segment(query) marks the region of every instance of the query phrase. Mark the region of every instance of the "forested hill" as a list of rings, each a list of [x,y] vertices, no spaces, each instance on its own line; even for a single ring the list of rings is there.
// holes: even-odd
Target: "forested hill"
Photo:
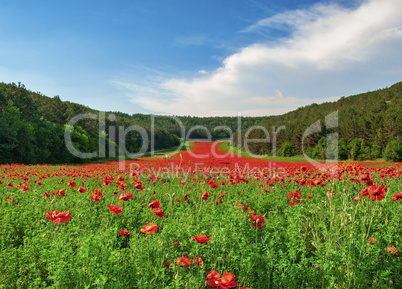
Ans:
[[[154,150],[173,147],[180,143],[179,137],[206,138],[209,131],[211,139],[228,138],[234,132],[233,140],[236,146],[239,119],[235,117],[200,117],[182,116],[178,117],[137,114],[131,115],[119,112],[104,112],[105,123],[100,131],[99,119],[82,119],[71,128],[67,124],[75,116],[86,113],[101,115],[98,111],[82,105],[61,100],[58,96],[51,98],[40,93],[27,90],[24,85],[0,83],[0,163],[70,163],[88,161],[72,155],[67,149],[64,136],[66,131],[71,131],[73,146],[83,153],[99,151],[99,139],[105,138],[106,148],[104,157],[116,157],[123,147],[130,153],[138,152],[142,148],[143,138],[137,131],[127,132],[121,131],[119,127],[125,129],[134,125],[143,128],[150,142],[152,128],[154,132]],[[323,157],[327,151],[325,137],[329,133],[335,131],[339,133],[340,140],[339,153],[340,158],[371,159],[383,156],[390,143],[395,149],[391,150],[391,155],[402,155],[401,140],[397,137],[402,135],[402,81],[391,87],[348,97],[343,97],[336,102],[309,105],[280,116],[252,117],[241,117],[242,139],[248,128],[258,125],[265,127],[271,133],[273,127],[286,126],[277,135],[278,154],[287,155],[300,154],[302,150],[301,145],[302,136],[306,128],[321,119],[322,131],[311,135],[304,140],[304,148],[310,156],[317,158]],[[272,154],[272,142],[249,143],[250,150],[255,154],[266,153]],[[339,121],[337,128],[327,131],[325,127],[325,116],[338,110]],[[265,138],[261,130],[251,130],[249,138]],[[397,161],[398,157],[386,157]],[[181,134],[184,127],[185,135]]]
[[[64,135],[65,131],[69,129],[67,125],[75,116],[86,113],[101,116],[100,112],[79,104],[61,100],[58,96],[51,98],[40,93],[30,91],[22,84],[13,84],[0,83],[0,163],[72,163],[88,161],[72,155],[67,149]],[[81,152],[88,153],[99,151],[99,138],[106,137],[105,158],[118,156],[120,149],[124,147],[128,153],[137,153],[143,146],[143,136],[134,130],[119,136],[120,127],[126,129],[133,126],[137,126],[144,129],[150,145],[151,143],[151,130],[154,134],[154,146],[149,145],[148,150],[153,149],[157,150],[174,147],[180,144],[180,137],[203,138],[207,136],[206,131],[211,132],[211,139],[224,138],[230,138],[230,133],[236,131],[238,124],[238,119],[234,117],[209,117],[205,118],[186,116],[177,118],[172,116],[155,116],[144,114],[135,114],[131,115],[119,112],[104,112],[105,125],[102,132],[99,128],[99,119],[83,119],[76,123],[72,130],[72,145]],[[250,126],[260,121],[262,117],[243,117],[242,121],[244,126]],[[225,126],[231,130],[220,129],[213,130],[219,126]],[[207,129],[197,129],[197,126],[203,126]]]
[[[58,95],[52,98],[28,90],[22,85],[0,83],[0,163],[77,163],[89,160],[79,156],[71,154],[67,147],[65,139],[65,132],[70,130],[73,147],[83,153],[101,152],[99,148],[99,139],[103,137],[106,146],[101,148],[105,153],[90,159],[111,158],[118,156],[120,150],[118,146],[126,148],[124,152],[136,153],[142,148],[143,140],[139,133],[134,131],[125,133],[124,138],[119,136],[119,127],[126,128],[135,124],[141,126],[150,141],[150,123],[138,123],[132,117],[119,113],[114,114],[114,121],[109,120],[108,116],[113,113],[105,113],[105,125],[100,129],[101,114],[97,111],[85,106],[74,103],[61,101]],[[154,127],[155,150],[177,146],[181,142],[177,136],[160,127]],[[73,117],[86,113],[100,116],[96,119],[82,119],[71,126],[66,125]],[[107,134],[113,130],[113,137]],[[114,130],[108,129],[114,126]]]
[[[343,97],[335,102],[328,102],[320,104],[312,104],[279,116],[274,116],[261,120],[258,125],[267,128],[270,134],[273,127],[286,126],[277,135],[277,153],[285,157],[302,153],[302,138],[308,127],[320,120],[321,131],[310,135],[303,140],[304,144],[303,149],[310,157],[324,159],[327,153],[334,158],[336,154],[336,148],[330,148],[326,146],[327,141],[326,136],[337,131],[339,140],[338,155],[340,159],[350,159],[359,160],[374,159],[382,157],[389,160],[402,161],[402,82],[398,82],[390,87],[347,97]],[[273,154],[272,142],[250,144],[249,149],[256,154]],[[336,127],[328,129],[324,118],[334,112],[338,112],[338,122]],[[265,138],[263,130],[255,130],[249,133],[248,139]],[[238,135],[234,134],[234,143],[237,144]],[[241,139],[244,146],[244,133],[243,129]]]

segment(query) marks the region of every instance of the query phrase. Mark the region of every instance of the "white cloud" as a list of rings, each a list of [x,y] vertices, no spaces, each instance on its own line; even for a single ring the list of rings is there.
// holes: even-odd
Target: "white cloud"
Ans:
[[[242,31],[249,33],[263,29],[286,29],[290,36],[281,39],[275,43],[265,43],[253,44],[226,58],[218,69],[208,74],[198,71],[204,75],[191,78],[170,78],[153,84],[151,88],[145,88],[138,85],[121,83],[117,84],[126,90],[132,101],[150,111],[170,113],[178,115],[197,115],[201,116],[220,115],[236,115],[239,111],[246,115],[266,115],[279,114],[313,102],[322,102],[323,97],[336,97],[346,93],[346,95],[378,88],[381,83],[391,84],[401,79],[400,67],[401,59],[400,49],[394,47],[402,47],[402,18],[399,13],[402,9],[402,0],[370,0],[355,9],[347,9],[333,5],[317,5],[305,10],[290,11],[262,20]]]

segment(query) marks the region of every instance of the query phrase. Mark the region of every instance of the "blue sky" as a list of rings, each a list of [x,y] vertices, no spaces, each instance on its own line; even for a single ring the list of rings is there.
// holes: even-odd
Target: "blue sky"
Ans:
[[[174,1],[0,1],[0,82],[22,82],[29,89],[51,97],[59,95],[62,100],[80,103],[99,110],[145,113],[206,116],[267,115],[280,114],[308,104],[334,100],[341,97],[385,87],[402,80],[402,31],[402,0],[352,0],[316,1],[276,0],[262,1],[252,0],[236,1],[232,0]]]

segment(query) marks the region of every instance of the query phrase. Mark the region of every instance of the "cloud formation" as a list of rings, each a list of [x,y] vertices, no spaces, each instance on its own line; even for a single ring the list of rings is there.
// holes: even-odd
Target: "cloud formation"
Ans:
[[[221,67],[207,74],[202,70],[193,78],[169,78],[153,83],[151,88],[122,81],[114,81],[115,85],[125,90],[132,102],[156,113],[168,113],[178,115],[193,115],[202,116],[225,115],[235,116],[239,111],[244,115],[269,115],[280,114],[314,102],[320,102],[327,98],[352,94],[382,87],[374,87],[385,83],[390,84],[401,80],[401,68],[402,57],[398,47],[402,47],[402,18],[399,13],[402,9],[402,0],[370,0],[364,1],[358,8],[348,9],[335,5],[316,5],[304,10],[288,11],[259,21],[244,29],[239,33],[254,33],[261,31],[269,33],[270,29],[283,30],[286,36],[274,42],[258,43],[243,48],[238,52],[225,58]]]

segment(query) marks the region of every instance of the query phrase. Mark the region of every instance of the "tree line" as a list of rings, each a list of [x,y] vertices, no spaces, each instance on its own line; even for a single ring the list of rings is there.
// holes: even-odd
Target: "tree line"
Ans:
[[[402,161],[402,82],[398,82],[390,87],[347,97],[341,97],[337,102],[327,102],[319,105],[313,104],[299,108],[286,114],[262,119],[258,124],[261,128],[249,132],[247,139],[267,139],[265,129],[271,134],[269,141],[251,143],[247,144],[249,150],[254,154],[265,154],[287,156],[300,155],[304,153],[308,156],[317,159],[336,158],[341,159],[364,160],[382,158],[394,161]],[[233,137],[233,144],[237,146],[244,146],[246,131],[242,130],[240,138],[237,131]],[[327,117],[336,115],[335,123],[328,125],[331,121]],[[272,142],[272,136],[275,136],[275,143]],[[277,132],[272,135],[271,131]]]
[[[255,154],[263,154],[289,156],[304,153],[313,158],[333,157],[337,155],[339,159],[350,159],[361,160],[382,157],[392,160],[401,160],[402,110],[402,81],[388,88],[342,98],[335,102],[327,102],[319,105],[312,104],[279,116],[255,117],[203,117],[181,116],[156,116],[148,114],[130,114],[119,112],[101,112],[79,104],[61,100],[59,96],[51,98],[39,92],[32,92],[19,83],[0,83],[0,163],[76,163],[88,161],[69,153],[64,135],[67,130],[70,134],[72,146],[84,154],[98,151],[102,139],[106,145],[104,157],[114,158],[121,153],[136,153],[143,148],[144,134],[137,130],[128,130],[134,126],[142,128],[149,143],[145,150],[171,148],[180,144],[180,138],[209,138],[213,140],[231,138],[233,145],[244,146],[245,133],[249,139],[267,139],[267,131],[270,135],[268,141],[252,142],[247,144],[250,151]],[[69,126],[68,124],[76,115],[87,114],[99,115],[103,113],[104,118],[84,118]],[[328,126],[326,117],[337,111],[337,125]],[[337,147],[331,147],[331,137],[336,133],[339,140]],[[315,127],[309,135],[304,135],[306,130],[315,123]],[[153,147],[151,147],[151,130],[154,134]],[[101,156],[93,157],[92,161]]]

